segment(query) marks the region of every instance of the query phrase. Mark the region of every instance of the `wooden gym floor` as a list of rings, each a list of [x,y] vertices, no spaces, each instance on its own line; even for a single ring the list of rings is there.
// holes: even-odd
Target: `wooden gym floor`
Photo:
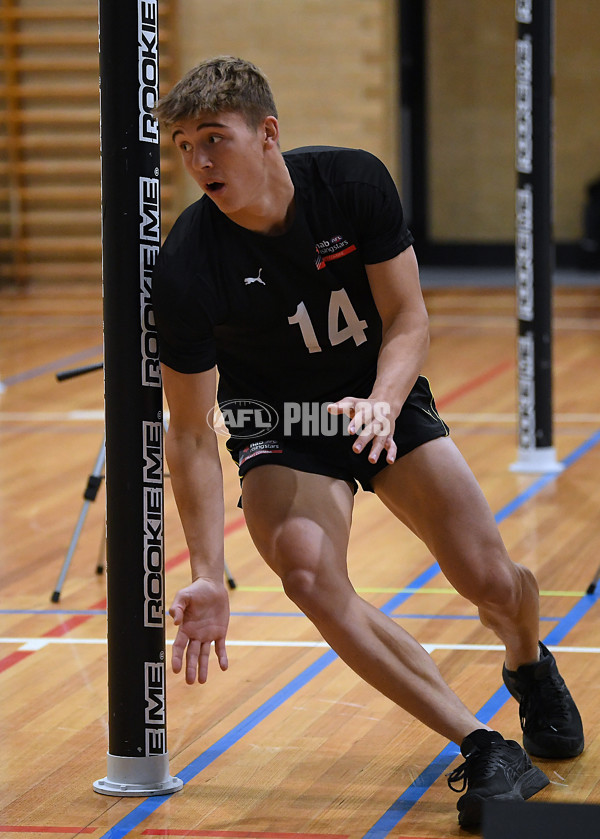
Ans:
[[[458,750],[360,682],[326,647],[308,621],[295,610],[253,548],[236,505],[238,490],[234,467],[225,457],[227,561],[238,585],[231,594],[230,669],[224,675],[213,664],[207,685],[189,687],[170,673],[168,684],[168,723],[171,773],[186,781],[182,792],[161,798],[113,798],[95,794],[91,783],[106,774],[107,733],[105,579],[95,573],[103,536],[104,489],[90,508],[58,605],[50,601],[82,503],[82,493],[102,442],[103,381],[101,371],[57,384],[56,371],[101,360],[101,289],[89,285],[35,288],[26,293],[0,290],[0,533],[0,740],[0,834],[35,839],[45,835],[107,837],[191,836],[268,839],[380,839],[457,837],[456,794],[448,789],[444,774],[458,763]],[[441,411],[486,493],[512,557],[536,572],[541,590],[541,637],[558,650],[559,665],[581,708],[588,744],[583,756],[570,761],[540,761],[552,782],[536,801],[600,803],[600,613],[597,594],[585,594],[600,562],[600,365],[600,289],[592,284],[558,288],[555,301],[555,445],[565,470],[557,476],[528,476],[508,470],[516,456],[514,294],[511,288],[433,285],[425,290],[431,317],[432,346],[426,368]],[[501,686],[502,653],[493,636],[478,623],[474,609],[455,594],[438,572],[429,553],[370,494],[357,495],[349,562],[353,581],[363,596],[401,622],[431,653],[447,680],[479,717],[515,739],[520,737],[517,707]],[[189,579],[185,545],[166,481],[167,600]]]

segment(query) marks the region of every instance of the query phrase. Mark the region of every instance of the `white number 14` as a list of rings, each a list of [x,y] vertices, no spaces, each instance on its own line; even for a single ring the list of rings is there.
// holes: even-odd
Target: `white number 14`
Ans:
[[[357,346],[367,341],[365,330],[368,326],[366,320],[360,320],[354,309],[345,289],[331,291],[328,314],[328,335],[331,345],[335,346],[352,338]],[[309,353],[313,353],[322,351],[317,339],[313,325],[304,302],[300,302],[294,315],[288,318],[289,323],[299,325],[304,341]],[[347,325],[340,330],[339,326],[339,316],[341,312]]]

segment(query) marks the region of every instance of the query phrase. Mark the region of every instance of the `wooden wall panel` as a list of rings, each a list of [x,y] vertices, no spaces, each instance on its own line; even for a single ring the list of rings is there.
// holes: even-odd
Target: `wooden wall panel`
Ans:
[[[508,242],[514,239],[514,50],[515,36],[514,3],[491,0],[428,0],[429,56],[429,123],[431,235],[434,240],[449,242]],[[555,192],[554,199],[555,233],[558,241],[574,241],[582,235],[582,210],[588,182],[600,176],[600,152],[598,143],[600,63],[597,32],[600,21],[600,5],[584,0],[555,0]]]
[[[220,54],[239,55],[257,64],[269,76],[279,110],[283,149],[315,144],[364,147],[381,157],[394,174],[398,176],[397,123],[397,70],[395,1],[391,0],[290,0],[224,0],[210,4],[198,4],[196,0],[179,0],[176,18],[176,31],[180,48],[177,56],[180,75],[203,59]],[[183,206],[198,198],[198,190],[190,180],[180,198]]]
[[[24,284],[31,280],[101,281],[101,244],[98,52],[98,0],[3,0],[0,10],[0,230],[0,280]],[[163,84],[169,86],[169,48],[170,38],[169,0],[161,4],[161,68]],[[165,217],[169,217],[168,178],[172,155],[169,148],[163,169]]]

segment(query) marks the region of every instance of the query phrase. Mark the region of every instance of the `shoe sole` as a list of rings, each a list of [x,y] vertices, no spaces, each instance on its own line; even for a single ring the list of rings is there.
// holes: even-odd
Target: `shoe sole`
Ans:
[[[494,800],[498,801],[521,800],[526,800],[530,798],[550,783],[544,772],[537,767],[533,767],[519,777],[513,789],[509,792],[498,794],[494,796],[482,796],[475,793],[471,796],[467,793],[461,807],[458,818],[459,826],[466,828],[476,827],[481,824],[483,805],[485,801]]]

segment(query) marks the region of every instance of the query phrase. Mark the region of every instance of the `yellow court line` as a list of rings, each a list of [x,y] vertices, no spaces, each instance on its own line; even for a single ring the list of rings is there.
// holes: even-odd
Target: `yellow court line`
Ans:
[[[404,588],[400,589],[391,587],[361,587],[356,589],[358,593],[408,594],[457,594],[456,590],[450,587],[440,588]],[[235,590],[243,592],[283,592],[282,586],[252,586],[238,585]],[[581,597],[587,593],[584,591],[563,591],[541,590],[539,595],[549,597]]]

